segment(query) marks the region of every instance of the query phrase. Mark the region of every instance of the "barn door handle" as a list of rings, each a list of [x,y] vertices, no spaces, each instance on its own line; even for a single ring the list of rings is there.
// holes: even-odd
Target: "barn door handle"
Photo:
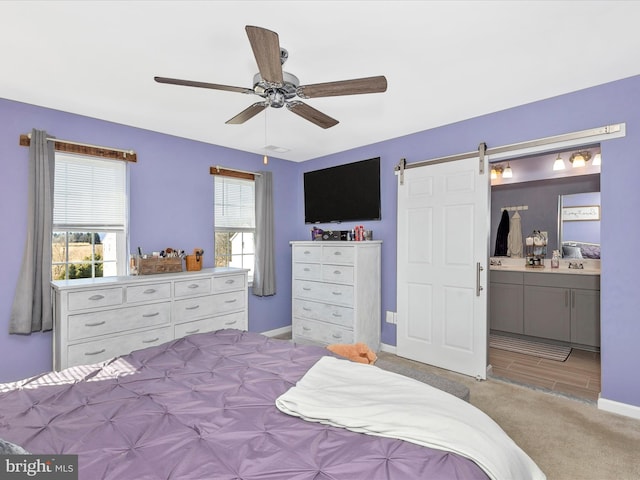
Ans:
[[[476,296],[480,296],[480,292],[484,289],[483,288],[480,284],[481,278],[481,273],[483,270],[483,268],[480,263],[481,262],[477,262],[476,275]]]

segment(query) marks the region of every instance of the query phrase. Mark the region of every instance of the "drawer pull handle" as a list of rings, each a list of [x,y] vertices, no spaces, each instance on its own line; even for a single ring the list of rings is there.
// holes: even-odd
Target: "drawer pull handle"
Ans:
[[[89,296],[89,300],[95,301],[100,300],[105,298],[104,295],[98,294],[94,295],[93,294],[90,298]]]
[[[190,289],[194,289],[199,288],[199,285],[197,284],[191,284],[187,287]]]
[[[335,254],[334,255],[338,256],[342,255],[342,252],[338,251],[337,251],[333,253]]]
[[[158,341],[159,339],[159,337],[155,337],[154,339],[146,340],[142,340],[142,343],[148,344],[150,343],[154,343]]]
[[[106,350],[104,349],[100,349],[102,350],[91,352],[85,352],[84,355],[87,356],[92,356],[100,354],[105,352]]]
[[[312,309],[308,307],[303,307],[303,310],[306,311],[312,311]]]
[[[230,300],[226,300],[225,303],[229,304],[234,303],[238,300],[236,299],[232,299]]]
[[[309,327],[303,326],[303,330],[305,331],[309,331],[312,329]]]
[[[309,268],[304,268],[303,272],[304,271],[305,272],[309,272],[312,270]]]
[[[332,333],[332,337],[336,339],[340,339],[343,337],[341,336],[343,335],[334,333],[333,335]]]
[[[309,255],[311,252],[307,250],[308,251],[304,251],[304,255]]]
[[[342,294],[342,292],[332,292],[333,295],[337,296],[341,296]]]
[[[159,315],[159,312],[154,312],[156,313],[144,314],[142,316],[143,318],[147,318],[154,317]]]
[[[152,288],[146,290],[142,293],[147,294],[152,294],[156,292],[156,289]]]
[[[229,279],[224,282],[229,285],[235,283],[235,280],[231,279]]]
[[[196,329],[184,332],[187,334],[192,334],[196,333],[200,331],[199,327],[198,329]]]
[[[235,320],[231,321],[225,322],[225,325],[232,325],[238,322],[236,321],[238,320]]]
[[[306,291],[311,291],[311,287],[303,287],[303,290]]]
[[[336,318],[340,318],[343,316],[339,313],[333,313],[332,316]]]
[[[193,305],[195,306],[186,307],[185,310],[195,310],[199,308],[199,305]]]
[[[102,325],[106,323],[106,321],[101,321],[99,322],[89,323],[85,323],[85,326],[90,327],[94,327]]]
[[[335,274],[333,275],[340,275],[341,273],[341,271],[337,270],[336,269],[333,273]]]

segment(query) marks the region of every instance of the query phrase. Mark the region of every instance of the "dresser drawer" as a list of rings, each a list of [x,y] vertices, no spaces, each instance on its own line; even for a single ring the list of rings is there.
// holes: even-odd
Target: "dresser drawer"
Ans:
[[[173,337],[172,327],[165,327],[142,332],[138,332],[109,338],[102,340],[97,340],[68,346],[67,351],[67,361],[66,367],[100,362],[111,358],[130,353],[132,351],[157,345],[170,341]]]
[[[68,319],[68,337],[70,341],[102,335],[111,334],[129,330],[171,323],[171,302],[163,302],[154,304],[89,313],[70,315]]]
[[[294,297],[306,299],[346,306],[352,306],[354,301],[354,293],[353,286],[347,285],[332,284],[300,280],[294,282]]]
[[[238,291],[215,295],[212,297],[214,302],[214,311],[216,315],[243,309],[246,307],[246,290]]]
[[[210,294],[212,291],[212,283],[211,278],[197,278],[189,280],[181,281],[176,281],[174,287],[175,291],[174,292],[175,297],[183,297],[195,295],[201,295]]]
[[[231,275],[216,277],[213,278],[213,293],[245,289],[245,275],[238,274],[240,275]]]
[[[294,316],[301,317],[328,322],[334,324],[340,325],[352,329],[354,320],[353,309],[346,307],[298,299],[294,299],[293,304],[293,310]]]
[[[323,247],[322,254],[322,261],[326,263],[330,263],[349,264],[353,265],[355,256],[355,248],[348,246],[331,245],[327,245]]]
[[[242,330],[246,330],[245,317],[244,311],[230,314],[197,320],[192,321],[175,325],[175,337],[179,338],[192,334],[208,332],[224,329],[231,328]]]
[[[348,283],[352,284],[354,279],[354,267],[350,266],[342,265],[322,265],[322,280],[332,282],[337,282]]]
[[[213,296],[204,296],[174,301],[174,317],[176,322],[181,322],[203,317],[206,316],[213,316],[215,312],[215,304]]]
[[[295,245],[293,248],[293,258],[295,262],[318,262],[322,259],[322,254],[321,245]]]
[[[353,343],[353,331],[336,325],[322,323],[307,319],[295,318],[293,323],[294,333],[294,341],[297,336],[317,343],[321,343],[326,345],[336,343]]]
[[[321,264],[307,263],[300,263],[296,262],[293,266],[293,270],[294,278],[299,279],[320,280],[322,276]]]
[[[126,299],[127,303],[133,303],[147,301],[170,299],[171,295],[171,284],[168,282],[166,283],[139,285],[130,285],[126,287]]]
[[[68,293],[68,309],[71,311],[93,308],[99,308],[119,305],[123,303],[123,287],[114,287],[112,288],[107,288],[90,290],[74,291]]]

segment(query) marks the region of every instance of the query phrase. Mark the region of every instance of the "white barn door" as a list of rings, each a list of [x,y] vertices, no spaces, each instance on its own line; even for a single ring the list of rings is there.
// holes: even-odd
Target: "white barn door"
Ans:
[[[397,343],[397,355],[481,379],[486,379],[487,359],[487,272],[490,184],[486,173],[480,173],[480,158],[474,158],[430,164],[404,170],[402,183],[398,174],[398,226]],[[483,172],[487,172],[488,159],[485,155]]]

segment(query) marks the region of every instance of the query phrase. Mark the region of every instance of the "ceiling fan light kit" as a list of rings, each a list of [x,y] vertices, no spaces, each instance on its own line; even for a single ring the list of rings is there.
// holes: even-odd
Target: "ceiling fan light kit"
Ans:
[[[246,26],[245,28],[259,71],[253,78],[253,88],[236,87],[211,83],[155,76],[155,81],[159,83],[187,86],[258,95],[265,100],[253,104],[226,122],[228,124],[242,124],[268,107],[279,108],[285,106],[290,111],[324,129],[334,127],[339,121],[294,98],[304,99],[386,92],[388,82],[384,76],[378,76],[306,85],[302,85],[296,76],[281,69],[288,57],[288,51],[280,47],[278,33],[260,27]]]

